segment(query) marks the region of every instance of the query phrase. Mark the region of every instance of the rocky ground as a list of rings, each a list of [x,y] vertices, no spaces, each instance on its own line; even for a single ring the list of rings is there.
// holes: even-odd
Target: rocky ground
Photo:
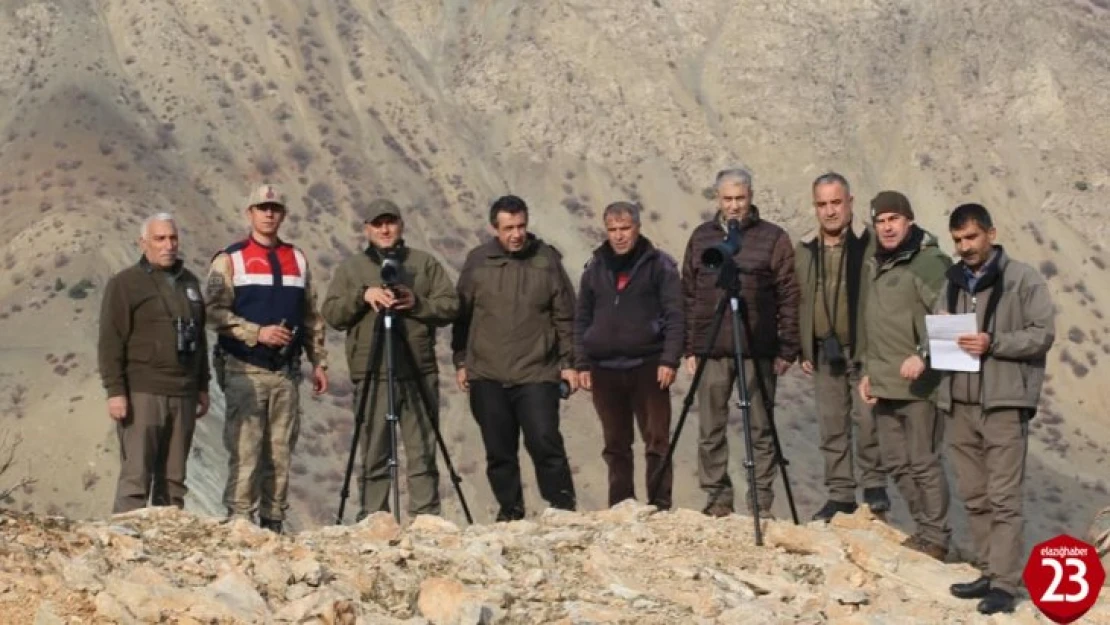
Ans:
[[[1027,600],[1013,617],[984,618],[973,614],[972,605],[947,596],[947,585],[973,575],[967,564],[942,564],[898,546],[902,534],[861,511],[827,526],[766,522],[764,547],[755,547],[750,517],[710,519],[690,510],[661,513],[629,502],[612,510],[590,513],[547,512],[536,521],[462,528],[435,517],[420,517],[402,530],[388,514],[376,514],[359,524],[278,536],[239,521],[229,523],[171,509],[139,511],[100,522],[78,522],[8,513],[0,514],[0,618],[5,623],[408,623],[412,624],[547,623],[836,623],[1047,622]],[[1110,608],[1105,600],[1083,622],[1110,623]]]

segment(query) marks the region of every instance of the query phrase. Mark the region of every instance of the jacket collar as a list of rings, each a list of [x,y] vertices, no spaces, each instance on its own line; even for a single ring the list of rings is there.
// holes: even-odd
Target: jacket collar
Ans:
[[[908,260],[922,250],[928,247],[937,247],[937,241],[935,237],[913,223],[905,239],[893,250],[887,251],[877,244],[875,252],[875,260],[880,266],[889,263],[898,263]]]
[[[758,224],[761,220],[758,207],[755,204],[751,204],[748,212],[740,222],[740,226],[741,230],[746,230]],[[720,229],[727,232],[727,221],[724,216],[722,211],[718,209],[714,222]]]
[[[533,233],[527,233],[525,244],[521,250],[517,252],[510,252],[504,249],[500,243],[496,238],[492,239],[487,245],[487,257],[493,259],[501,258],[508,259],[526,259],[535,255],[543,241]]]
[[[392,248],[385,249],[369,244],[363,252],[376,264],[381,265],[385,256],[397,256],[402,262],[408,257],[408,250],[402,237]]]
[[[176,278],[182,271],[184,267],[184,261],[179,257],[170,268],[164,269],[157,267],[148,261],[144,254],[139,259],[138,264],[146,273],[150,274],[156,271],[162,271]]]
[[[973,279],[970,271],[962,260],[952,265],[946,272],[946,278],[961,289],[970,293],[978,293],[994,285],[1003,273],[1008,263],[1008,258],[1002,245],[995,245],[991,256],[985,264],[978,276]]]
[[[850,239],[861,240],[868,233],[868,229],[865,224],[860,221],[853,218],[849,225],[847,234]],[[803,245],[811,248],[816,248],[820,241],[821,231],[819,225],[806,233],[798,241]]]

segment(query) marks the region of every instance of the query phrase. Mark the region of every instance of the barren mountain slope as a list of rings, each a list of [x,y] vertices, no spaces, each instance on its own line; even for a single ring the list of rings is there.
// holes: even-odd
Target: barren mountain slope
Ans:
[[[107,513],[118,462],[95,368],[96,313],[104,280],[134,259],[140,219],[159,209],[178,215],[191,268],[202,273],[210,254],[244,234],[243,200],[250,186],[264,179],[285,183],[297,199],[283,234],[307,249],[322,285],[339,259],[359,248],[356,208],[383,194],[405,206],[409,244],[434,251],[455,271],[468,248],[482,239],[485,210],[494,196],[515,191],[533,205],[532,229],[561,249],[574,279],[601,236],[600,211],[612,199],[639,199],[646,208],[645,234],[679,257],[690,229],[713,207],[705,192],[718,168],[740,163],[754,170],[756,201],[764,215],[800,235],[810,226],[809,181],[824,170],[837,169],[852,179],[861,219],[878,189],[900,188],[913,199],[921,224],[945,238],[945,212],[962,201],[979,200],[996,212],[1002,243],[1048,275],[1061,312],[1048,392],[1030,454],[1031,540],[1065,529],[1078,532],[1106,498],[1104,441],[1110,440],[1110,391],[1097,372],[1110,347],[1104,248],[1110,133],[1103,111],[1110,109],[1110,17],[1100,2],[1018,0],[1003,5],[839,0],[814,13],[810,3],[670,0],[589,2],[269,2],[262,4],[129,0],[32,2],[5,0],[0,5],[0,223],[4,272],[0,279],[0,405],[5,423],[24,436],[21,464],[40,481],[15,497],[16,507],[95,517]],[[335,390],[323,398],[307,397],[294,486],[297,525],[326,524],[334,513],[352,425],[340,334],[331,335]],[[823,498],[810,386],[796,371],[781,386],[778,419],[802,516],[808,517]],[[492,510],[478,428],[445,374],[443,431],[477,518],[487,521]],[[606,503],[599,431],[588,397],[580,393],[565,404],[565,429],[584,508]],[[192,508],[218,514],[224,459],[220,438],[222,397],[198,432],[190,479]],[[696,405],[678,448],[677,504],[700,508],[694,465]],[[675,393],[676,417],[690,379],[683,377]],[[445,478],[444,497],[456,520],[455,499]],[[734,481],[743,483],[737,445]],[[775,511],[786,518],[785,497]]]

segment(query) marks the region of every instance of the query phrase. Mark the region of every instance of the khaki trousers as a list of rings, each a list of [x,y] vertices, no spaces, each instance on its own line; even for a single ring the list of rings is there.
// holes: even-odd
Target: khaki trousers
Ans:
[[[984,412],[978,404],[954,403],[948,419],[948,452],[955,477],[958,496],[963,500],[968,516],[978,566],[991,581],[993,586],[1014,594],[1020,585],[1026,556],[1023,540],[1024,527],[1022,493],[1027,446],[1028,424],[1018,409],[1007,409]]]
[[[699,424],[699,481],[708,498],[707,506],[720,505],[732,507],[734,503],[733,487],[728,471],[729,457],[727,430],[730,420],[730,401],[738,401],[733,394],[737,374],[734,357],[708,359],[697,393]],[[744,360],[747,391],[751,402],[750,416],[757,500],[762,514],[769,513],[774,499],[773,489],[775,473],[774,448],[769,419],[757,382],[753,360]],[[773,372],[771,360],[761,358],[758,362],[773,403],[777,379]],[[735,412],[735,421],[743,437],[741,412]]]
[[[917,526],[916,534],[920,539],[945,548],[949,547],[950,531],[947,520],[949,501],[949,489],[941,459],[941,444],[944,434],[944,422],[932,401],[914,401],[879,399],[873,410],[876,420],[883,463],[907,504],[911,515]]]
[[[227,371],[224,390],[226,404],[224,441],[228,454],[228,478],[224,494],[224,502],[230,516],[252,518],[256,509],[260,518],[276,521],[284,520],[288,502],[288,490],[291,459],[299,435],[301,416],[299,393],[299,377],[292,377],[283,371],[272,372],[256,367],[247,372]]]
[[[819,448],[823,455],[825,471],[825,483],[830,501],[855,502],[857,485],[867,488],[885,488],[887,479],[880,462],[880,448],[875,419],[871,409],[862,399],[858,390],[860,375],[858,368],[852,365],[830,365],[819,358],[813,376],[814,380],[820,440]],[[855,478],[857,466],[859,470],[859,482]],[[855,443],[855,453],[853,458],[853,439]]]
[[[194,432],[198,399],[196,395],[170,396],[133,392],[128,396],[128,414],[116,427],[119,440],[121,465],[112,513],[122,513],[146,507],[151,498],[151,505],[174,505],[182,509],[186,493],[186,466]]]
[[[408,510],[410,517],[420,514],[440,515],[439,477],[436,461],[436,440],[432,420],[438,421],[438,373],[424,374],[422,380],[432,405],[430,414],[426,412],[414,379],[395,379],[395,399],[399,422],[399,442],[403,443],[407,476],[408,498]],[[390,510],[389,497],[391,486],[389,470],[391,424],[387,420],[387,380],[381,378],[374,393],[371,378],[358,383],[354,400],[356,409],[365,384],[371,384],[372,395],[368,396],[363,431],[359,440],[362,469],[360,476],[360,509],[357,519],[361,520],[373,512]]]

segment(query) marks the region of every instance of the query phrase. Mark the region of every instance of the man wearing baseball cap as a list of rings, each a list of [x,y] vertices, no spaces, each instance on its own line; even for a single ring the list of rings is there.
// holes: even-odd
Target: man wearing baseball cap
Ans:
[[[404,224],[398,206],[387,198],[373,201],[362,215],[368,247],[344,260],[337,268],[322,305],[322,313],[329,326],[346,333],[346,351],[351,379],[356,387],[353,409],[358,410],[360,396],[371,391],[362,386],[377,380],[376,393],[367,397],[364,412],[365,433],[359,439],[361,463],[359,520],[377,511],[389,511],[390,479],[390,426],[387,420],[387,370],[384,357],[368,372],[380,310],[391,307],[401,321],[400,328],[411,353],[412,361],[395,349],[396,407],[406,457],[410,518],[420,514],[441,514],[434,424],[438,422],[439,385],[435,343],[437,328],[447,326],[455,319],[459,301],[454,287],[441,263],[430,254],[404,244]],[[388,258],[400,264],[395,283],[386,285],[382,275],[383,262]],[[423,405],[419,385],[423,386],[432,406]]]
[[[868,296],[864,313],[867,336],[859,394],[873,407],[883,466],[907,503],[917,528],[904,545],[942,561],[946,558],[950,540],[948,521],[949,489],[940,456],[944,424],[936,409],[935,396],[941,375],[929,368],[924,316],[932,311],[952,261],[939,249],[936,237],[914,224],[914,213],[908,198],[896,191],[881,191],[870,203],[877,241],[875,255],[868,261]]]
[[[229,454],[229,473],[223,500],[230,516],[251,519],[257,510],[259,525],[281,534],[287,506],[288,476],[301,416],[299,392],[302,351],[312,365],[313,393],[320,395],[328,388],[324,322],[317,311],[316,292],[304,252],[279,238],[278,232],[287,211],[286,197],[276,185],[265,183],[252,192],[246,211],[251,230],[249,236],[213,256],[207,282],[207,325],[218,334],[217,379],[224,391],[226,404],[224,440]]]

